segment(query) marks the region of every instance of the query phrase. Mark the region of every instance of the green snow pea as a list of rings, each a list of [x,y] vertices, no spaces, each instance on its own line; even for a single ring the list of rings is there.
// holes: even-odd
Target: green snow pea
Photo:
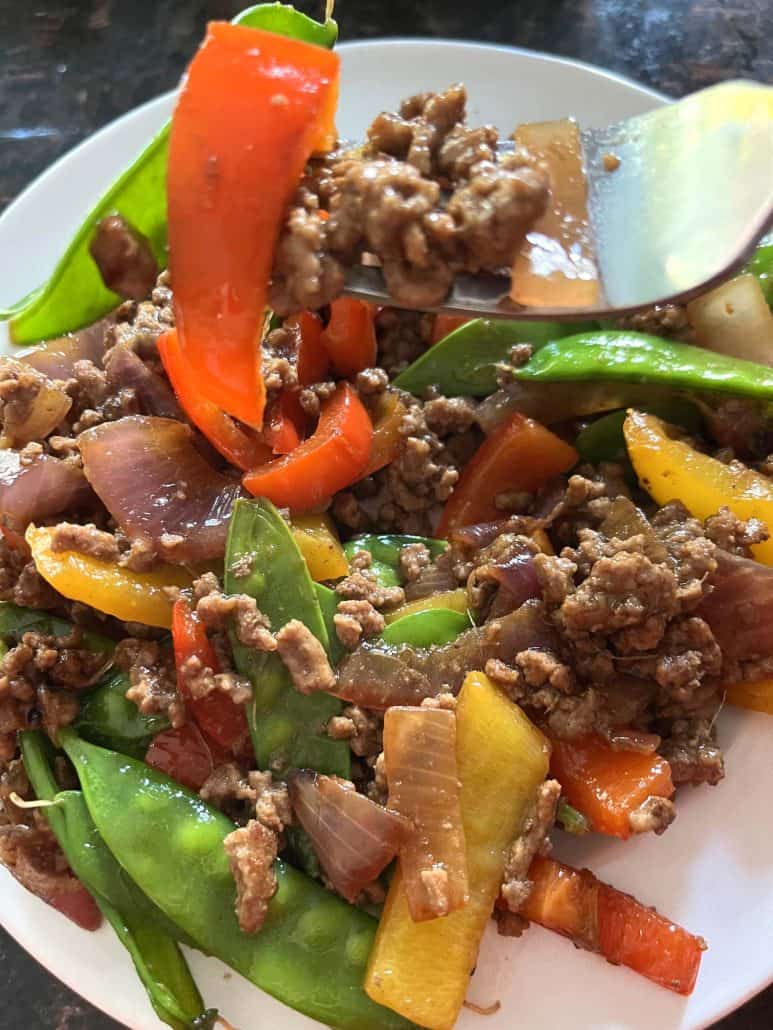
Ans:
[[[595,327],[592,323],[566,323],[514,321],[491,319],[475,319],[461,326],[429,348],[396,378],[393,385],[416,395],[421,395],[428,387],[436,385],[444,396],[487,396],[497,389],[496,374],[498,364],[509,363],[509,352],[516,343],[530,343],[537,349],[552,340]]]
[[[164,715],[147,715],[139,711],[136,705],[125,696],[130,682],[122,670],[114,670],[82,699],[75,726],[81,736],[87,740],[137,758],[143,758],[151,741],[155,735],[169,728],[169,721]]]
[[[768,304],[773,308],[773,242],[768,243],[764,241],[762,245],[754,253],[747,267],[747,271],[751,272],[759,281]]]
[[[345,1030],[400,1030],[410,1025],[402,1017],[371,1002],[361,986],[376,927],[376,921],[280,860],[274,866],[279,888],[269,904],[265,923],[257,935],[241,932],[234,912],[235,886],[222,841],[235,827],[222,813],[209,807],[198,797],[146,765],[82,741],[71,729],[62,731],[62,743],[79,776],[88,809],[107,846],[138,886],[207,953],[216,956],[271,995],[326,1025]],[[160,836],[164,847],[151,846]]]
[[[34,630],[51,636],[66,637],[71,633],[74,627],[71,622],[53,615],[45,611],[22,607],[8,602],[0,602],[0,639],[18,642],[25,633]],[[83,649],[102,652],[109,654],[114,650],[115,642],[93,631],[83,630]]]
[[[578,434],[575,444],[581,458],[594,464],[605,462],[614,462],[624,465],[630,464],[623,434],[623,425],[627,413],[624,409],[603,416],[592,422]],[[703,419],[698,409],[688,401],[675,398],[671,401],[643,405],[642,410],[654,414],[668,422],[680,426],[693,433],[700,432],[703,426]]]
[[[21,734],[21,747],[26,772],[38,798],[56,802],[42,810],[73,872],[93,896],[100,910],[128,951],[153,1007],[160,1019],[176,1030],[194,1027],[204,1030],[213,1026],[217,1013],[212,1011],[205,1012],[204,1004],[176,941],[182,935],[168,918],[137,886],[117,862],[100,836],[80,791],[60,791],[51,771],[52,748],[38,730]]]
[[[381,639],[388,644],[406,644],[413,647],[426,648],[436,645],[446,645],[473,625],[468,615],[448,609],[438,608],[405,615],[389,624],[381,635]]]
[[[339,598],[334,590],[324,584],[316,582],[314,584],[315,590],[325,625],[328,639],[328,655],[331,665],[335,668],[346,652],[338,637],[334,622]]]
[[[253,697],[247,706],[248,718],[258,766],[281,774],[293,768],[307,768],[348,778],[350,770],[350,754],[347,742],[330,740],[325,731],[326,722],[341,711],[342,702],[323,692],[302,695],[294,687],[288,671],[278,654],[259,652],[245,647],[232,635],[235,662],[239,672],[249,678],[253,687]],[[245,593],[253,597],[276,631],[292,619],[301,620],[327,649],[329,645],[328,633],[316,591],[305,562],[286,522],[270,502],[261,500],[237,500],[232,514],[226,548],[225,589],[227,593]],[[234,570],[243,567],[242,558],[249,559],[250,570],[246,576],[237,576]]]
[[[530,361],[513,374],[522,383],[583,382],[620,382],[681,390],[731,394],[773,401],[773,369],[748,361],[732,358],[722,354],[649,335],[623,331],[606,331],[574,335],[548,344],[534,354]]]
[[[170,125],[168,121],[134,162],[103,195],[82,223],[48,281],[8,309],[0,309],[0,320],[10,319],[10,334],[15,343],[29,343],[52,338],[93,323],[117,306],[121,299],[104,285],[100,273],[89,252],[90,243],[97,224],[106,215],[119,212],[129,224],[148,238],[159,266],[163,268],[167,263],[167,221],[166,178]],[[252,6],[235,17],[234,23],[292,37],[331,49],[337,38],[337,25],[331,18],[320,24],[288,5],[271,3]]]
[[[357,551],[367,551],[371,554],[372,562],[369,571],[374,574],[380,586],[389,587],[402,585],[403,580],[400,571],[399,559],[402,548],[410,544],[421,543],[427,547],[433,561],[448,548],[447,541],[407,534],[366,534],[351,539],[344,544],[344,552],[350,561]]]

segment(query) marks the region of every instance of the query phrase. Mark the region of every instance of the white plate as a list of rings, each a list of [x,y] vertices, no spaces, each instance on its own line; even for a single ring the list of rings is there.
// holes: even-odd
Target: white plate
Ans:
[[[773,758],[773,723],[761,715],[732,711],[721,715],[719,731],[727,756],[727,779],[717,787],[681,792],[678,819],[662,838],[650,836],[627,842],[559,839],[555,853],[573,863],[584,863],[607,880],[655,907],[710,942],[694,995],[684,1000],[621,968],[616,968],[535,926],[521,940],[504,940],[488,932],[469,997],[480,1004],[503,1003],[497,1015],[484,1019],[466,1010],[458,1023],[461,1030],[500,1030],[518,1025],[526,1030],[550,1030],[571,1025],[576,1030],[698,1030],[732,1010],[773,979],[773,863],[769,857]],[[411,93],[463,80],[469,89],[471,122],[492,121],[507,133],[519,122],[575,115],[584,125],[604,124],[651,108],[663,99],[645,88],[590,67],[533,53],[462,43],[396,40],[342,45],[343,89],[339,129],[349,139],[362,135],[371,116]],[[172,99],[165,96],[123,117],[74,150],[38,179],[0,218],[0,252],[3,256],[0,304],[13,302],[45,278],[84,213],[169,114]],[[106,928],[95,934],[84,933],[23,890],[3,869],[2,920],[11,934],[55,975],[100,1008],[136,1030],[159,1028],[125,952]],[[300,1030],[318,1025],[277,1003],[214,960],[194,954],[191,965],[208,1005],[216,1005],[238,1030]],[[147,846],[164,847],[162,838]]]

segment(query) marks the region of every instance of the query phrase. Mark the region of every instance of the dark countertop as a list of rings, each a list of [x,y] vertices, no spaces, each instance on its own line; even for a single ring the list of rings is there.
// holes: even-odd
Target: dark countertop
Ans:
[[[230,18],[243,4],[227,0],[75,0],[0,0],[0,210],[54,159],[116,116],[174,86],[195,47],[208,18]],[[339,0],[337,15],[344,39],[400,35],[418,35],[478,39],[521,46],[579,58],[631,76],[667,93],[677,95],[738,75],[773,82],[773,4],[768,0],[478,0],[473,5],[463,0]],[[2,1023],[9,1030],[112,1030],[117,1026],[56,981],[0,930],[0,992],[4,1001]],[[721,1030],[768,1030],[773,1024],[773,987],[718,1025]],[[296,4],[307,12],[319,15],[323,2]]]

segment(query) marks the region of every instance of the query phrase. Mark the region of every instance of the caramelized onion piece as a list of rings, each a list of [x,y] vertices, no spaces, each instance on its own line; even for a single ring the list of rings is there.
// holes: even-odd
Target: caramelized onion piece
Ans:
[[[53,379],[67,380],[73,376],[75,362],[87,359],[100,367],[105,351],[106,330],[116,321],[112,315],[76,332],[53,339],[17,355],[20,360]]]
[[[717,551],[717,569],[710,579],[712,589],[702,602],[696,613],[707,622],[726,657],[737,659],[755,659],[773,657],[773,568],[754,561]]]
[[[412,920],[421,921],[446,915],[462,907],[468,899],[468,885],[464,830],[461,813],[461,786],[458,777],[456,757],[456,718],[453,712],[437,709],[395,707],[387,711],[384,724],[384,761],[389,790],[389,806],[411,821],[413,828],[399,853],[403,884]]]
[[[616,538],[623,540],[636,536],[643,536],[646,554],[654,562],[664,561],[667,555],[666,548],[658,538],[650,522],[642,510],[635,506],[630,499],[620,496],[613,500],[600,527],[601,532],[609,539]]]
[[[44,454],[23,463],[18,452],[9,449],[0,451],[0,516],[21,528],[32,522],[38,522],[66,511],[72,511],[94,501],[92,492],[80,469],[57,458]]]
[[[294,815],[310,838],[321,866],[336,891],[353,904],[364,888],[374,881],[396,854],[412,828],[408,820],[359,794],[351,783],[333,776],[322,775],[306,770],[293,772],[287,781]]]
[[[229,519],[234,502],[242,493],[239,483],[215,471],[195,448],[191,430],[180,422],[152,416],[130,416],[84,431],[78,438],[86,475],[91,485],[128,538],[150,544],[164,560],[179,563],[206,560],[223,555]]]
[[[404,588],[407,601],[412,601],[438,593],[446,592],[456,589],[458,584],[450,564],[446,559],[439,562],[434,562],[421,571],[416,579],[406,584]]]
[[[105,360],[105,367],[110,385],[116,389],[130,389],[134,390],[141,409],[145,414],[184,420],[184,415],[168,382],[154,371],[130,348],[125,345],[118,345],[111,349]]]
[[[497,658],[505,662],[512,662],[518,652],[531,648],[557,650],[558,640],[556,632],[545,619],[541,603],[530,601],[502,618],[464,632],[448,644],[439,647],[415,648],[408,645],[389,645],[379,641],[367,641],[341,661],[338,671],[338,680],[333,693],[346,700],[371,708],[384,710],[394,705],[419,705],[423,699],[448,691],[457,693],[468,670],[483,669],[488,658]]]
[[[2,417],[2,434],[0,446],[22,447],[31,442],[44,439],[62,422],[70,409],[72,402],[62,384],[12,358],[2,357],[0,361],[0,376],[4,385]]]

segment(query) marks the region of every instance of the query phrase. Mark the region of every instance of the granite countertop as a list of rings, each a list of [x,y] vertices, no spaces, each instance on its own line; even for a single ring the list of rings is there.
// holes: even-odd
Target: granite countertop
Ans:
[[[227,0],[38,0],[34,3],[0,0],[0,210],[53,160],[101,126],[140,103],[174,86],[201,36],[207,18],[230,18],[243,4]],[[678,95],[737,75],[773,82],[773,4],[768,0],[478,0],[473,4],[460,0],[339,0],[337,15],[345,39],[406,35],[472,38],[542,50],[588,61],[632,77],[669,94]],[[4,1001],[2,1023],[9,1030],[109,1030],[118,1026],[57,982],[0,930],[0,989]],[[773,1024],[773,987],[716,1026],[722,1030],[768,1030]],[[297,3],[306,12],[319,15],[323,3]]]

